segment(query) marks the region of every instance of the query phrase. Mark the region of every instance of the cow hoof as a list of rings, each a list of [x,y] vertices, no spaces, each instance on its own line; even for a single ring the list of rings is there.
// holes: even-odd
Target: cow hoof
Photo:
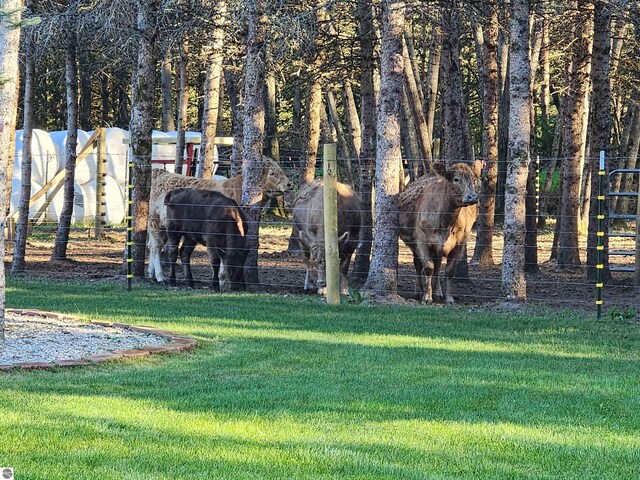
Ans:
[[[452,306],[456,303],[455,302],[453,298],[447,298],[445,303],[446,303],[447,306]]]
[[[325,287],[321,287],[323,288],[318,288],[317,293],[322,296],[326,296],[327,292],[327,288]]]

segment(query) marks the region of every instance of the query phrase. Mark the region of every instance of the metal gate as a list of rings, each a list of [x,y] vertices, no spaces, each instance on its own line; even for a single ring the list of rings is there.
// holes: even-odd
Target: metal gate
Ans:
[[[613,169],[609,174],[609,190],[607,195],[610,197],[626,197],[637,198],[636,213],[618,213],[610,211],[607,216],[609,220],[609,238],[635,238],[635,248],[627,249],[613,249],[609,248],[608,252],[609,256],[635,256],[634,266],[608,265],[611,271],[635,272],[635,278],[634,283],[640,286],[640,169],[621,169]],[[625,192],[616,192],[611,190],[611,180],[613,175],[639,175],[637,191]],[[635,233],[623,232],[613,232],[611,228],[611,221],[621,220],[625,222],[635,222]]]

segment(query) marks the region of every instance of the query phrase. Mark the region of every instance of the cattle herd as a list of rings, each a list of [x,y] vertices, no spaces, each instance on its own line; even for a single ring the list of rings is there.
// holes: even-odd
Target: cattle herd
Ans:
[[[148,275],[158,282],[165,282],[161,261],[162,250],[168,257],[170,268],[168,283],[176,284],[176,260],[180,257],[187,286],[193,287],[190,258],[197,244],[206,246],[212,270],[211,288],[219,292],[222,279],[228,282],[231,290],[246,290],[243,268],[247,254],[246,221],[241,206],[242,176],[221,180],[208,180],[188,177],[154,168],[152,175],[148,233],[149,260]],[[452,279],[468,235],[477,217],[476,205],[479,199],[475,187],[483,164],[478,161],[473,164],[459,163],[451,165],[435,164],[432,172],[410,183],[399,197],[399,236],[412,252],[416,271],[415,296],[424,303],[440,301],[453,305]],[[292,207],[293,228],[306,264],[305,290],[316,290],[322,295],[326,291],[324,234],[323,179],[316,180],[300,188]],[[348,292],[347,275],[351,258],[360,241],[363,227],[362,201],[350,186],[338,182],[337,188],[339,249],[341,293]],[[292,189],[292,183],[275,160],[263,156],[262,186],[265,196],[265,202]],[[440,267],[445,258],[446,262],[444,291],[440,284]]]

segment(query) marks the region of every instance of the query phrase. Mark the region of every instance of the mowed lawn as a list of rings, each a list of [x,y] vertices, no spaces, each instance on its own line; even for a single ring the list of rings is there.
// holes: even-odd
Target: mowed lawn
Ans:
[[[316,298],[257,295],[224,295],[137,285],[131,293],[118,284],[75,284],[9,279],[7,307],[28,307],[75,314],[82,318],[156,326],[196,337],[200,346],[191,353],[47,372],[17,372],[0,375],[0,467],[14,467],[18,479],[423,479],[640,479],[640,324],[635,320],[597,320],[570,313],[551,313],[531,308],[524,315],[462,309],[353,306],[328,307]]]

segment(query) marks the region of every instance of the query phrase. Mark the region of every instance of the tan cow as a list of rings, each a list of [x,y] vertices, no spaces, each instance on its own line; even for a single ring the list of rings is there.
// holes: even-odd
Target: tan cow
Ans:
[[[319,294],[326,294],[325,245],[324,235],[323,180],[318,178],[300,189],[293,205],[293,215],[294,227],[298,233],[298,239],[306,264],[305,290],[311,290],[314,280],[317,286]],[[339,253],[340,263],[341,293],[348,294],[348,283],[347,276],[351,257],[359,242],[362,223],[362,207],[360,199],[350,186],[338,182],[337,190]]]
[[[148,233],[149,260],[148,271],[149,278],[155,277],[158,282],[164,282],[165,278],[162,269],[160,254],[167,240],[166,227],[166,209],[164,201],[168,192],[178,188],[194,188],[219,192],[241,204],[242,193],[242,175],[223,180],[209,180],[172,173],[159,169],[153,169],[151,176],[151,186],[149,212]],[[264,169],[263,167],[262,185],[266,200],[282,194],[291,189],[292,183],[282,170],[279,164],[269,157],[263,157]]]
[[[442,164],[435,164],[437,175],[426,175],[409,184],[407,188],[399,197],[399,231],[400,237],[412,251],[416,273],[415,291],[422,303],[432,303],[435,297],[439,300],[443,299],[449,306],[454,303],[452,291],[452,279],[468,235],[476,219],[478,196],[475,189],[475,184],[482,168],[482,161],[477,161],[472,165],[461,163],[452,165],[445,170]],[[444,296],[440,285],[439,272],[443,258],[447,260],[445,275],[445,287]]]

